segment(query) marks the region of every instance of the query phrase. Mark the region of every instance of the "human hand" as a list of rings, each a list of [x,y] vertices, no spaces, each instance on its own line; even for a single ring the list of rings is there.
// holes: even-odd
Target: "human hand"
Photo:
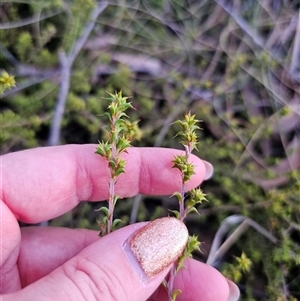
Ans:
[[[0,291],[2,301],[19,300],[118,300],[145,301],[143,300],[161,301],[168,300],[165,290],[160,284],[169,271],[169,267],[145,281],[139,277],[133,264],[127,257],[124,251],[124,245],[133,234],[144,227],[146,222],[127,226],[101,238],[96,231],[77,229],[42,227],[30,227],[20,228],[18,222],[37,223],[54,218],[72,209],[82,200],[98,201],[107,199],[108,195],[107,189],[109,174],[106,161],[94,153],[95,145],[69,145],[65,146],[40,148],[2,155],[1,165],[2,177],[0,210],[1,214],[0,227]],[[178,152],[172,149],[154,148],[128,148],[126,173],[121,175],[116,186],[116,194],[125,197],[131,197],[139,193],[155,195],[163,195],[172,194],[180,184],[180,176],[176,170],[171,168],[171,161]],[[239,292],[236,286],[225,278],[215,269],[197,261],[190,259],[185,262],[186,267],[177,274],[174,287],[184,291],[178,296],[177,301],[233,301],[238,299]],[[199,185],[205,176],[205,165],[198,157],[190,156],[196,173],[187,184],[188,190]]]

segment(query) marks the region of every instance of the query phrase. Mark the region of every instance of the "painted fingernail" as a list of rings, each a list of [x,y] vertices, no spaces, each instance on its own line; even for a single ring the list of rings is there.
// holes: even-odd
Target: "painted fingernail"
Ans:
[[[207,161],[203,160],[202,160],[205,166],[206,171],[205,175],[204,180],[207,180],[212,177],[214,170],[213,165]]]
[[[227,279],[226,279],[228,283],[229,289],[229,295],[227,301],[238,301],[240,296],[240,291],[236,284],[231,281]]]
[[[128,241],[129,248],[140,268],[136,269],[138,275],[144,282],[147,277],[155,276],[176,261],[183,251],[187,243],[188,237],[188,231],[185,225],[178,219],[171,217],[163,217],[165,218],[160,218],[148,223],[147,225],[136,232]],[[132,264],[131,258],[127,256],[127,257]],[[136,264],[132,266],[136,268]],[[146,278],[142,275],[145,274]],[[125,254],[126,252],[126,246],[125,248]],[[141,275],[140,267],[142,271]]]

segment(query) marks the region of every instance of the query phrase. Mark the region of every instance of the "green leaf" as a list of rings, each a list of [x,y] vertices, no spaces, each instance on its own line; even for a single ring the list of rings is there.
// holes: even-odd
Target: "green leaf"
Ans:
[[[113,205],[115,206],[118,200],[122,198],[121,197],[117,195],[114,196]]]
[[[125,223],[120,219],[115,219],[113,222],[112,226],[112,230],[115,230],[120,223]]]
[[[161,284],[166,288],[167,288],[167,283],[166,279],[164,279]]]
[[[181,293],[183,292],[179,289],[177,289],[173,291],[171,296],[171,300],[174,301],[176,300],[177,296]]]
[[[124,135],[130,142],[134,140],[140,140],[142,136],[142,132],[139,127],[138,125],[138,121],[136,121],[132,122],[128,120],[124,120],[123,125],[123,133]]]
[[[125,168],[126,162],[124,159],[120,158],[119,159],[118,166],[116,168],[114,172],[114,177],[118,177],[120,174],[125,172]]]
[[[186,163],[188,164],[186,165],[184,170],[183,171],[183,181],[186,182],[190,180],[191,176],[195,174],[194,168],[196,167],[192,164],[190,163]]]
[[[180,202],[182,202],[183,198],[181,194],[181,193],[178,192],[174,192],[170,197],[170,198],[175,196],[178,200]]]
[[[173,123],[179,125],[182,129],[173,137],[180,136],[183,140],[179,142],[187,149],[189,153],[194,149],[199,150],[197,149],[198,137],[197,132],[200,128],[197,124],[201,121],[196,119],[195,120],[195,115],[192,115],[189,113],[185,115],[184,120],[178,120]]]
[[[100,208],[95,210],[96,211],[101,211],[106,215],[104,216],[109,217],[110,213],[108,208],[104,206]]]
[[[103,142],[99,142],[98,147],[97,145],[95,153],[100,155],[108,160],[109,160],[109,159],[111,155],[111,147],[108,141],[105,142],[101,141]]]
[[[188,258],[186,257],[191,257],[189,256],[183,256],[179,258],[177,262],[176,272],[177,274],[180,270],[185,268],[184,261]]]
[[[248,258],[244,252],[243,251],[240,257],[235,257],[235,259],[238,264],[238,268],[245,272],[249,272],[251,268],[252,264],[252,261]]]
[[[183,268],[184,268],[184,262],[187,258],[192,257],[192,253],[195,251],[200,251],[200,243],[197,236],[193,235],[194,236],[189,236],[187,244],[182,254],[179,258],[177,262],[176,272],[177,271],[178,271]]]
[[[187,215],[192,212],[194,212],[198,214],[199,215],[200,215],[199,211],[194,207],[190,207],[192,208],[187,208],[186,211],[186,215]]]
[[[10,89],[16,86],[16,82],[15,81],[14,76],[9,75],[6,71],[2,71],[2,74],[0,76],[0,97],[3,94],[6,89]]]
[[[180,217],[180,213],[176,210],[170,210],[169,208],[169,211],[173,213],[178,220]]]
[[[102,115],[106,116],[109,121],[111,121],[111,115],[107,112],[106,112]]]
[[[122,138],[121,137],[117,143],[116,147],[118,152],[118,154],[122,153],[126,148],[130,146],[130,142],[127,138],[123,137]]]
[[[115,170],[117,163],[116,164],[116,159],[114,158],[108,161],[109,165],[109,167],[113,170]]]
[[[205,195],[202,190],[198,188],[194,189],[193,188],[190,192],[190,198],[194,205],[195,204],[200,204],[204,201],[207,201],[206,197],[206,193]]]
[[[198,241],[198,237],[194,235],[190,236],[189,235],[187,246],[185,250],[187,254],[190,254],[195,251],[200,251],[200,244],[202,244]]]
[[[176,168],[180,170],[182,173],[185,168],[186,163],[187,165],[187,156],[185,155],[177,155],[179,156],[175,156],[175,157],[172,161],[173,165],[172,168]]]

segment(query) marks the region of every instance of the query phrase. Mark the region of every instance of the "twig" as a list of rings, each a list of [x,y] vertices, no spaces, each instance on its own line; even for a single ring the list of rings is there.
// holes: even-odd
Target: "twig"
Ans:
[[[108,1],[101,1],[94,9],[89,17],[90,21],[88,21],[83,30],[81,36],[77,39],[68,55],[63,51],[60,52],[61,74],[61,82],[60,89],[57,101],[49,136],[48,145],[57,145],[59,142],[60,133],[61,129],[61,123],[63,116],[68,93],[69,89],[72,66],[75,60],[88,38],[95,25],[97,17],[104,11],[108,4]]]
[[[39,13],[29,18],[24,19],[20,21],[15,22],[11,22],[5,23],[0,24],[0,29],[9,29],[21,27],[38,22],[42,20],[44,20],[57,15],[63,12],[65,10],[63,9],[59,9],[51,12],[46,13],[42,15]]]
[[[255,44],[260,47],[270,55],[274,60],[278,62],[294,81],[299,81],[299,79],[292,74],[280,56],[270,49],[267,48],[265,40],[250,26],[244,18],[231,7],[229,5],[225,4],[225,1],[218,0],[214,0],[217,4],[221,6],[234,20],[241,29],[253,40],[254,44]]]
[[[52,146],[58,144],[59,140],[61,123],[63,116],[68,93],[70,84],[71,65],[70,65],[67,57],[65,52],[61,51],[59,54],[59,58],[61,65],[61,83],[58,97],[54,113],[53,120],[51,124],[50,137],[49,135],[48,145]]]
[[[5,91],[2,97],[7,97],[25,89],[32,86],[40,83],[48,79],[55,78],[60,75],[59,74],[58,72],[53,72],[55,73],[42,77],[34,77],[34,78],[24,82],[20,83],[18,83],[16,87],[10,90]]]
[[[89,16],[90,21],[86,24],[81,35],[73,46],[68,58],[70,66],[71,65],[72,65],[74,61],[83,47],[95,25],[96,21],[98,17],[105,9],[108,5],[108,1],[101,1],[95,8],[91,13],[90,18]]]
[[[220,6],[232,17],[242,30],[246,33],[251,37],[255,44],[263,48],[264,48],[264,42],[263,38],[259,36],[257,32],[256,33],[250,25],[239,15],[231,8],[226,4],[224,2],[226,1],[215,0],[216,3]]]
[[[300,80],[300,11],[298,14],[298,19],[296,31],[295,36],[293,49],[291,62],[290,65],[290,73],[293,74],[291,75],[299,80]]]
[[[281,279],[282,277],[282,283],[283,297],[285,301],[289,300],[288,299],[288,297],[290,294],[288,290],[288,287],[286,283],[286,275],[284,275],[285,271],[284,270],[284,266],[282,269],[281,277],[282,275]]]
[[[277,239],[269,232],[257,223],[251,219],[241,215],[232,215],[227,218],[223,221],[214,238],[210,252],[206,263],[210,265],[214,266],[220,258],[224,256],[224,255],[229,249],[250,226],[252,227],[267,238],[273,243],[277,243]],[[232,226],[239,224],[239,225],[225,241],[222,245],[221,243],[223,238],[227,233],[231,231]]]
[[[140,194],[136,195],[134,199],[132,208],[130,218],[130,224],[132,224],[136,222],[137,218],[137,217],[139,206],[143,198],[144,197]]]
[[[1,53],[12,65],[17,66],[19,63],[19,61],[14,57],[12,53],[8,51],[8,49],[3,45],[4,44],[0,42],[0,47]]]

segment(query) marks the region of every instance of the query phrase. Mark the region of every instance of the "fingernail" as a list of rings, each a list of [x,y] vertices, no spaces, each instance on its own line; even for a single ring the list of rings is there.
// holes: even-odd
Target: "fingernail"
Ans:
[[[124,250],[129,261],[142,281],[145,282],[151,277],[156,275],[168,267],[180,257],[187,243],[188,237],[188,231],[184,223],[177,219],[172,217],[163,217],[165,218],[160,218],[148,223],[147,225],[136,232],[125,244]]]
[[[214,170],[213,165],[207,161],[203,160],[202,160],[204,163],[206,171],[205,175],[204,180],[207,180],[212,177]]]
[[[231,281],[227,279],[226,279],[228,283],[229,289],[229,296],[227,300],[228,301],[238,301],[238,300],[240,296],[240,291],[236,284]]]

